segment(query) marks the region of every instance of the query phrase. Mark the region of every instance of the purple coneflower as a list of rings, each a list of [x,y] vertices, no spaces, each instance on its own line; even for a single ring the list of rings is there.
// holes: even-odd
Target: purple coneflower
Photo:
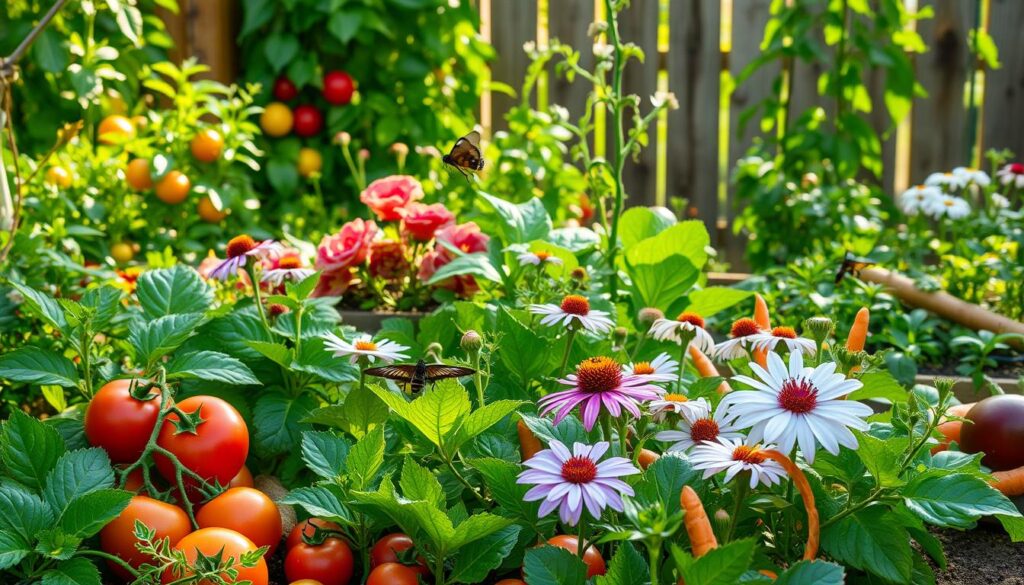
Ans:
[[[613,417],[618,417],[624,409],[638,419],[641,415],[638,403],[656,398],[661,394],[662,390],[656,386],[651,385],[649,379],[633,374],[623,374],[620,364],[608,357],[594,357],[583,360],[577,367],[575,374],[570,374],[558,382],[571,387],[542,397],[539,402],[542,416],[556,410],[554,423],[557,424],[579,404],[584,426],[589,432],[595,424],[602,407]]]
[[[748,318],[741,318],[734,322],[731,328],[730,339],[720,343],[715,347],[713,353],[716,358],[724,360],[730,360],[746,356],[750,347],[759,334],[765,333],[762,328],[752,319]]]
[[[814,341],[810,339],[798,336],[795,330],[791,327],[779,326],[774,328],[769,332],[760,334],[753,336],[752,347],[759,349],[770,351],[774,351],[780,343],[784,344],[789,352],[799,351],[806,355],[813,355],[816,351],[816,345]]]
[[[579,295],[566,295],[560,305],[550,304],[532,304],[529,309],[531,313],[544,315],[540,322],[545,325],[553,325],[560,324],[572,331],[583,329],[599,335],[608,333],[615,326],[606,311],[592,310],[586,297]]]
[[[634,362],[622,367],[623,375],[635,375],[643,377],[652,382],[666,382],[674,380],[678,374],[679,364],[676,360],[671,359],[667,353],[661,353],[653,360],[649,362],[645,361]]]
[[[224,280],[237,273],[239,269],[245,267],[249,257],[260,258],[277,249],[279,244],[271,240],[266,240],[257,244],[251,236],[241,235],[229,240],[226,249],[226,259],[211,270],[208,277]]]
[[[585,506],[594,519],[599,519],[605,507],[609,507],[618,512],[624,511],[622,496],[634,496],[634,490],[619,478],[641,472],[627,458],[613,457],[600,461],[609,448],[609,442],[598,442],[592,446],[577,442],[573,446],[572,452],[561,442],[553,440],[546,449],[539,452],[524,463],[527,469],[518,476],[517,483],[535,485],[524,496],[525,502],[542,500],[537,517],[544,517],[557,508],[562,522],[571,525],[578,524]]]

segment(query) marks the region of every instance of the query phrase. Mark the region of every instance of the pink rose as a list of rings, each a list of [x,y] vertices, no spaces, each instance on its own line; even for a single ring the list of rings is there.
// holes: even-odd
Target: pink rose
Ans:
[[[403,211],[410,203],[423,198],[424,194],[421,184],[414,177],[403,175],[395,175],[373,181],[360,195],[360,201],[369,207],[374,214],[382,221],[396,221],[401,219]]]
[[[446,242],[466,253],[486,252],[489,236],[483,233],[475,222],[469,222],[464,224],[447,226],[440,230],[435,234],[435,238]],[[438,245],[438,249],[443,249],[450,254],[448,250]]]
[[[447,226],[436,233],[435,238],[446,242],[466,253],[486,252],[489,239],[473,221],[465,224]],[[438,269],[452,261],[456,257],[450,250],[440,244],[422,258],[417,276],[424,282],[429,280]],[[478,289],[475,279],[472,275],[460,275],[441,281],[437,286],[452,290],[458,295],[464,297],[471,297]]]
[[[372,242],[369,257],[369,272],[371,276],[389,280],[395,280],[400,278],[408,272],[410,265],[409,261],[406,257],[404,248],[401,242],[390,240]]]
[[[347,291],[355,277],[354,271],[350,268],[343,268],[321,273],[316,289],[311,295],[312,297],[341,296]]]
[[[366,260],[370,244],[380,231],[374,221],[365,221],[361,219],[356,219],[343,225],[340,231],[334,235],[324,236],[318,247],[315,265],[318,270],[331,271],[343,268],[347,268],[360,264]]]
[[[415,240],[423,242],[431,240],[438,229],[454,224],[455,217],[443,204],[439,203],[428,205],[420,203],[410,203],[403,213],[402,227],[403,233]]]

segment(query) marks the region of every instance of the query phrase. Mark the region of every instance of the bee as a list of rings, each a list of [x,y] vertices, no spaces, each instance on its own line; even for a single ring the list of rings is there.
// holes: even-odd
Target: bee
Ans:
[[[847,251],[835,278],[835,284],[839,284],[846,275],[859,276],[860,272],[865,268],[875,265],[876,263],[870,259],[854,256],[851,252]]]
[[[469,181],[469,173],[483,170],[484,162],[479,146],[480,136],[479,132],[472,131],[456,141],[450,152],[442,157],[443,163],[459,171]]]
[[[394,364],[385,366],[369,368],[364,371],[367,375],[394,380],[408,387],[410,393],[415,394],[423,390],[428,383],[432,384],[442,379],[463,377],[474,374],[476,370],[466,367],[434,363],[428,364],[422,358],[414,364]]]

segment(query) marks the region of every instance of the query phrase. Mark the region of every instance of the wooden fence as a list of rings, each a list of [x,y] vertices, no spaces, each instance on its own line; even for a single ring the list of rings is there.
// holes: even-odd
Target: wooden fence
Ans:
[[[732,91],[732,81],[758,54],[772,0],[632,0],[632,7],[621,16],[620,30],[625,40],[639,45],[647,55],[644,64],[632,63],[624,76],[624,89],[646,99],[658,90],[674,91],[682,107],[665,115],[650,131],[650,145],[638,162],[627,163],[626,187],[633,203],[663,204],[675,197],[684,197],[713,234],[713,241],[731,261],[739,258],[742,244],[728,234],[734,210],[727,176],[734,161],[746,152],[758,130],[752,123],[741,136],[737,132],[740,113],[773,91],[770,84],[777,71],[766,68]],[[916,77],[930,95],[916,99],[908,119],[885,139],[883,188],[895,194],[930,173],[969,163],[966,104],[968,76],[976,72],[976,102],[979,107],[977,149],[1008,148],[1024,156],[1024,0],[903,0],[910,8],[932,6],[936,17],[915,23],[929,51],[915,58]],[[592,63],[589,24],[603,17],[603,0],[475,0],[481,15],[481,34],[496,47],[497,58],[492,67],[492,79],[519,88],[529,62],[522,45],[530,40],[542,46],[555,38],[581,51],[585,68]],[[236,0],[181,0],[184,10],[175,36],[189,44],[208,42],[218,26],[200,22],[223,12]],[[987,28],[999,49],[1002,68],[988,71],[972,62],[967,43],[979,1],[983,9],[980,25]],[[563,105],[575,116],[581,112],[590,89],[582,79],[570,85],[551,72],[541,102]],[[815,88],[820,71],[799,63],[792,73],[792,112],[798,112],[820,101]],[[483,96],[480,122],[487,132],[504,128],[503,115],[515,101],[508,96],[498,93]],[[879,133],[890,125],[883,103],[881,75],[868,74],[868,84],[876,106],[869,119]],[[227,57],[226,62],[222,75],[229,75],[234,63]],[[602,151],[603,137],[598,136],[595,150]]]

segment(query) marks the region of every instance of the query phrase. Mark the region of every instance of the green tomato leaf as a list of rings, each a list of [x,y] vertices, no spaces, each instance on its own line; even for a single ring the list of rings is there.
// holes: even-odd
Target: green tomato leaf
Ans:
[[[531,585],[577,585],[586,581],[587,567],[579,557],[562,548],[547,545],[528,549],[525,554],[524,565],[525,580]]]
[[[65,451],[65,442],[55,429],[17,409],[12,409],[10,418],[3,424],[0,446],[0,453],[7,475],[31,489],[39,490],[44,486],[48,475]]]
[[[23,347],[0,356],[0,378],[6,378],[12,381],[43,385],[55,385],[63,387],[74,387],[78,385],[79,379],[75,365],[66,357],[51,351],[33,347]]]
[[[259,381],[248,367],[240,361],[225,354],[213,351],[200,351],[191,353],[177,355],[166,365],[167,379],[197,379],[234,385],[260,385]]]
[[[513,525],[505,527],[490,535],[474,541],[461,548],[455,560],[455,564],[448,578],[452,582],[471,584],[483,583],[490,572],[500,566],[502,562],[511,552],[516,545],[521,527]]]
[[[875,479],[878,486],[885,487],[898,487],[903,485],[907,482],[900,477],[900,463],[909,443],[907,438],[895,437],[884,440],[862,433],[856,433],[859,446],[856,452],[867,469]]]
[[[186,313],[184,314],[170,314],[152,320],[136,322],[129,335],[129,340],[136,352],[136,359],[145,363],[150,363],[175,350],[194,334],[204,320],[204,315],[197,313]]]
[[[213,300],[213,292],[211,288],[194,269],[180,263],[170,268],[147,271],[140,276],[137,282],[136,295],[146,317],[152,319],[173,314],[203,313],[209,308]]]
[[[902,495],[909,509],[926,522],[939,526],[957,528],[970,528],[980,516],[1001,514],[1019,517],[1020,515],[1015,506],[1002,494],[993,488],[984,480],[974,475],[935,470],[924,473],[914,478],[904,489]]]
[[[98,568],[86,558],[76,557],[62,562],[55,568],[44,572],[41,581],[41,585],[101,585],[101,578]]]
[[[796,563],[783,573],[775,583],[777,585],[843,585],[845,581],[845,571],[843,567],[834,563],[817,560],[812,561],[800,561]]]
[[[404,396],[375,386],[371,386],[372,391],[401,418],[409,422],[432,443],[440,448],[445,445],[445,439],[460,426],[463,418],[467,416],[471,409],[468,393],[457,381],[449,379],[439,382],[412,402],[408,402]]]
[[[377,474],[383,465],[385,449],[384,428],[378,425],[374,430],[363,435],[350,450],[346,463],[347,476],[353,489],[362,490],[369,488]]]
[[[479,192],[481,202],[487,211],[495,212],[498,221],[494,221],[498,236],[505,245],[528,242],[534,240],[547,240],[553,227],[552,221],[545,208],[540,198],[534,197],[523,203],[516,204],[483,192]]]
[[[644,585],[650,582],[650,573],[647,561],[641,555],[631,543],[622,543],[618,547],[608,567],[608,571],[605,575],[596,577],[596,585]]]
[[[677,546],[672,546],[672,556],[677,568],[687,583],[706,585],[731,585],[739,582],[739,577],[745,573],[752,562],[756,545],[755,539],[749,538],[731,542],[709,551],[703,557],[695,558]]]
[[[851,566],[874,574],[889,582],[910,582],[914,555],[906,529],[890,517],[887,507],[875,506],[863,509],[828,526],[823,530],[821,543],[824,550],[833,558]]]
[[[102,448],[90,448],[70,451],[61,456],[47,477],[43,497],[59,521],[64,511],[72,501],[94,491],[106,488],[112,488],[114,484],[114,473],[109,458]]]
[[[442,510],[446,508],[446,500],[443,489],[438,480],[430,470],[416,463],[411,457],[407,456],[404,460],[400,482],[403,496],[408,499],[425,501],[434,507]]]
[[[52,327],[59,330],[64,330],[67,325],[63,310],[57,301],[32,288],[12,280],[9,284],[13,287],[24,297],[24,306],[28,307],[30,311],[40,317],[45,322]]]
[[[281,454],[299,445],[301,432],[309,429],[309,425],[302,422],[316,408],[316,401],[310,394],[304,394],[294,399],[279,391],[269,391],[262,394],[256,402],[253,415],[254,436],[257,449],[261,452],[270,455]]]
[[[321,478],[329,480],[339,481],[345,476],[346,463],[351,447],[346,439],[333,433],[318,431],[307,431],[302,433],[301,448],[302,458],[306,463],[308,468]]]
[[[132,499],[133,494],[124,490],[108,489],[103,489],[90,492],[71,501],[58,520],[59,526],[65,533],[80,538],[88,538],[99,532],[103,527],[120,514]]]
[[[309,487],[300,487],[289,492],[287,496],[281,499],[282,504],[296,505],[301,507],[312,516],[337,523],[343,526],[353,526],[355,522],[351,512],[345,504],[348,500],[340,486],[327,484]]]

